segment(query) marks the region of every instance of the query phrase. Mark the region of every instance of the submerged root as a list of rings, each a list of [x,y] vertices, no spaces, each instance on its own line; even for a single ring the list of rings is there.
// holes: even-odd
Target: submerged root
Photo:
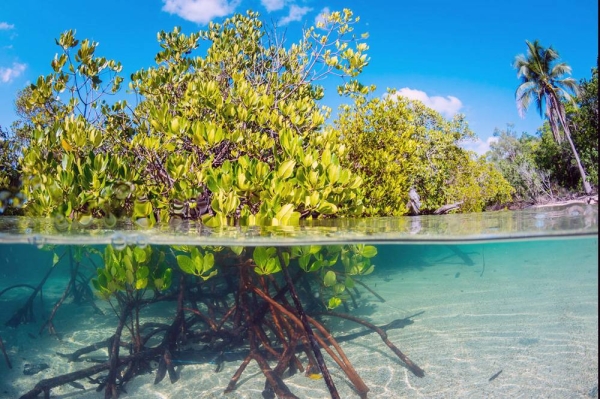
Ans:
[[[15,328],[21,324],[31,322],[35,320],[33,313],[33,306],[34,300],[38,293],[40,294],[40,299],[42,299],[42,290],[45,283],[54,269],[56,264],[63,258],[65,254],[63,254],[57,260],[52,267],[50,267],[39,284],[35,287],[33,291],[23,306],[17,310],[9,320],[4,325]],[[15,286],[7,288],[1,292],[3,293],[12,288],[17,287]],[[25,285],[18,285],[21,286],[27,286]]]
[[[98,350],[108,350],[108,359],[94,358],[99,364],[71,373],[41,381],[21,398],[32,398],[43,392],[47,396],[52,388],[86,378],[99,384],[99,389],[105,388],[105,398],[117,398],[132,378],[147,372],[152,361],[159,363],[154,382],[158,384],[168,375],[172,384],[179,379],[175,366],[182,363],[201,363],[216,359],[218,373],[226,355],[242,361],[225,389],[225,393],[235,390],[242,375],[252,361],[256,362],[265,378],[263,398],[298,398],[285,384],[284,377],[300,371],[309,376],[321,374],[332,398],[340,397],[329,372],[321,350],[340,367],[361,399],[367,396],[368,388],[341,347],[339,343],[376,331],[384,342],[416,376],[422,377],[425,373],[406,356],[388,339],[386,331],[392,328],[401,328],[412,323],[410,318],[397,320],[384,326],[379,327],[351,315],[317,310],[305,311],[295,286],[300,280],[306,295],[310,292],[306,281],[301,281],[305,274],[300,272],[291,277],[286,267],[281,280],[271,276],[259,276],[252,271],[252,267],[246,263],[229,267],[221,278],[202,282],[180,274],[176,293],[145,299],[119,296],[119,322],[115,334],[108,339],[80,349],[70,354],[56,353],[70,361],[82,361],[82,356]],[[175,315],[170,324],[139,323],[139,307],[162,301],[176,301]],[[335,338],[316,316],[337,317],[353,321],[367,327],[366,331]],[[204,344],[204,350],[193,350],[189,345]],[[94,375],[108,371],[108,377],[92,379]],[[121,356],[119,348],[127,348],[129,353]],[[127,330],[132,339],[128,342],[124,337]]]
[[[12,369],[12,365],[5,348],[4,343],[0,335],[0,350],[2,353],[4,357],[6,363],[9,369]]]
[[[354,316],[340,313],[330,312],[321,312],[317,314],[328,316],[336,317],[345,319],[353,321],[357,323],[365,326],[373,331],[378,333],[386,345],[404,362],[407,367],[415,376],[420,377],[424,377],[424,371],[399,350],[388,338],[387,334],[386,329],[378,327],[366,321]]]

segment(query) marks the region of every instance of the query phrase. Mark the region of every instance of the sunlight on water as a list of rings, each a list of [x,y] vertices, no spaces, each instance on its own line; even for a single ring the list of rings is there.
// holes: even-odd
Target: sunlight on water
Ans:
[[[133,223],[117,223],[114,228],[107,229],[102,220],[97,220],[85,226],[75,223],[66,228],[64,220],[0,217],[0,243],[24,243],[32,241],[32,235],[48,244],[134,244],[139,241],[151,244],[200,245],[301,245],[315,242],[333,244],[356,242],[378,242],[382,243],[411,242],[505,240],[509,239],[561,237],[595,234],[598,228],[598,205],[571,205],[565,206],[534,208],[518,211],[506,211],[436,216],[398,217],[385,217],[358,219],[331,219],[308,221],[297,227],[233,227],[209,228],[198,222],[181,221],[149,229],[143,229]]]

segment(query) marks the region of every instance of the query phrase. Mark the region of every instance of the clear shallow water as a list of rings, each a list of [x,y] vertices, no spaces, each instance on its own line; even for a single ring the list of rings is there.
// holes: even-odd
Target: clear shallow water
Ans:
[[[68,257],[83,247],[100,251],[82,259],[79,271],[87,279],[96,275],[95,267],[103,267],[102,255],[107,245],[149,246],[154,251],[163,250],[168,254],[174,244],[244,245],[249,247],[277,244],[285,251],[289,246],[327,245],[366,243],[376,245],[375,272],[360,278],[352,297],[336,311],[346,312],[380,326],[403,319],[402,327],[387,330],[389,339],[426,373],[422,379],[412,374],[375,333],[342,340],[342,348],[374,398],[475,398],[533,397],[566,398],[598,397],[598,268],[597,207],[580,206],[477,215],[452,215],[435,217],[329,222],[297,229],[201,231],[192,226],[150,231],[127,228],[118,232],[96,229],[81,229],[57,234],[51,221],[0,220],[0,318],[0,333],[13,368],[9,368],[0,354],[0,397],[17,398],[31,390],[39,381],[94,366],[89,361],[71,362],[55,353],[67,354],[112,336],[119,321],[109,302],[98,298],[76,302],[73,296],[66,296],[52,320],[57,334],[50,334],[44,325],[67,288],[73,262]],[[232,393],[222,393],[249,350],[244,346],[240,353],[233,350],[217,363],[223,368],[217,373],[214,356],[196,356],[192,362],[176,364],[179,381],[173,384],[167,378],[155,385],[156,364],[124,385],[129,398],[251,398],[262,397],[266,379],[255,362],[251,361]],[[330,396],[323,380],[297,373],[282,379],[292,392],[302,398],[324,398]],[[140,314],[140,323],[173,323],[177,302],[173,299],[144,306]],[[6,325],[27,300],[36,288],[50,269],[56,252],[61,257],[32,304],[33,319],[13,327]],[[95,392],[98,385],[82,377],[83,390],[67,384],[51,389],[53,397],[104,398],[104,393]],[[341,397],[359,397],[338,365],[325,353],[325,359]],[[322,322],[336,338],[366,330],[351,321],[323,317]],[[316,312],[327,293],[312,281],[312,298],[300,288],[300,296],[309,313]],[[181,343],[177,353],[202,349],[206,343]],[[109,352],[103,347],[81,358],[105,360]],[[49,366],[33,375],[24,375],[25,364]],[[234,289],[222,298],[230,305],[235,302]],[[198,308],[208,314],[207,304],[197,297]],[[147,346],[158,346],[162,333]],[[207,330],[206,324],[197,323],[195,330]],[[298,353],[300,362],[306,365],[306,355]],[[224,304],[215,307],[217,319]],[[128,356],[128,348],[123,348],[120,356]]]

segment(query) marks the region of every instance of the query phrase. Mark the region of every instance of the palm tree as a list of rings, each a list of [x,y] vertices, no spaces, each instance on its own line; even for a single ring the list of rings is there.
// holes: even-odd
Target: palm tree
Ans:
[[[575,103],[574,98],[578,95],[579,89],[577,82],[572,78],[563,76],[571,73],[571,67],[563,62],[555,63],[559,58],[558,53],[551,46],[547,49],[542,47],[536,39],[533,43],[526,41],[528,48],[526,55],[520,54],[515,59],[514,66],[517,70],[517,77],[521,79],[521,83],[516,91],[516,102],[521,118],[533,100],[542,118],[544,111],[556,141],[561,144],[563,137],[563,132],[571,147],[581,175],[584,189],[588,196],[592,193],[591,187],[587,180],[586,174],[572,140],[569,127],[566,121],[566,116],[563,100],[568,102]],[[562,126],[562,132],[558,127]]]

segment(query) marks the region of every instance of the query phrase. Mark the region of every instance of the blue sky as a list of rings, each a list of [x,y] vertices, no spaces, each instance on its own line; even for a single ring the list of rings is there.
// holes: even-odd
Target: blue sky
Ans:
[[[539,39],[543,46],[552,45],[572,68],[574,79],[589,78],[598,56],[598,4],[597,0],[545,1],[510,0],[494,1],[471,0],[459,1],[433,0],[407,1],[373,0],[368,1],[264,0],[162,0],[126,1],[104,0],[93,6],[82,6],[90,3],[73,0],[21,0],[0,2],[0,126],[8,127],[15,118],[13,102],[17,91],[41,75],[50,72],[50,62],[59,48],[53,43],[62,31],[75,28],[79,39],[88,38],[99,42],[98,54],[122,62],[126,79],[133,71],[154,65],[154,56],[159,49],[156,40],[156,32],[179,26],[187,33],[203,29],[210,20],[218,21],[235,13],[251,9],[259,12],[265,21],[274,21],[286,29],[290,38],[301,31],[303,26],[312,25],[320,13],[350,7],[361,19],[356,31],[369,33],[370,63],[361,77],[362,83],[378,85],[377,95],[383,94],[388,87],[400,90],[402,94],[420,99],[448,117],[456,112],[463,113],[480,141],[469,146],[479,152],[484,151],[496,127],[505,128],[507,123],[514,123],[517,132],[534,133],[543,122],[533,107],[524,119],[519,118],[513,94],[519,82],[512,64],[515,56],[526,51],[525,40]],[[341,101],[333,90],[327,90],[324,103],[335,108]],[[333,81],[325,87],[333,87]]]

